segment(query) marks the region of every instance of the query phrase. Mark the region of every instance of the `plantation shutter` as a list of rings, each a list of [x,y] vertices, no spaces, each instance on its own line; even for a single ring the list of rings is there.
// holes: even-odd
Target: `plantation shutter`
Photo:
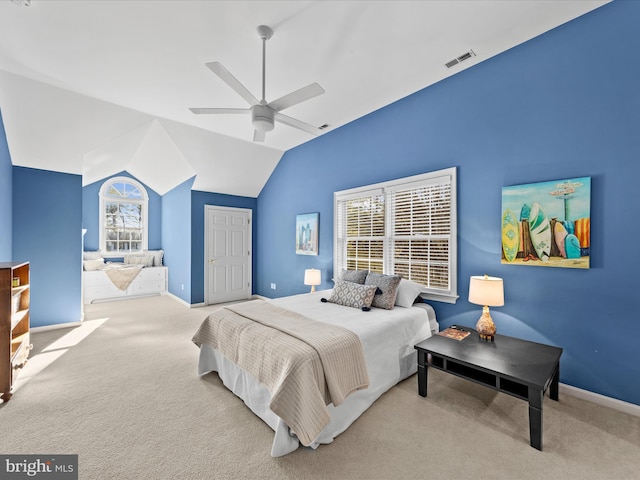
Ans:
[[[385,225],[385,203],[382,189],[375,189],[352,196],[348,196],[338,199],[336,203],[337,229],[336,247],[337,251],[337,263],[340,269],[359,270],[368,270],[382,273],[384,265]]]
[[[446,293],[451,292],[451,261],[450,254],[452,242],[452,193],[450,176],[442,176],[426,182],[422,181],[390,188],[388,191],[389,215],[388,229],[389,237],[387,254],[390,264],[387,272],[396,274],[425,286],[430,290]]]

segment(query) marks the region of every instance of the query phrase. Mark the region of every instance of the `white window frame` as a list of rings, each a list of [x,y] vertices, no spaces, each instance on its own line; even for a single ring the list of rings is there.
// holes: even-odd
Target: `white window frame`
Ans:
[[[108,252],[106,248],[105,219],[105,211],[106,203],[114,203],[113,197],[105,198],[105,193],[111,184],[118,183],[128,183],[132,185],[141,192],[142,199],[128,198],[123,198],[120,203],[142,204],[142,239],[141,243],[142,247],[140,252],[148,249],[148,202],[149,196],[144,186],[130,177],[120,177],[113,177],[105,181],[101,187],[99,193],[99,243],[102,256],[106,258],[121,257],[124,255],[132,253],[138,253],[138,250],[127,252],[122,251],[112,252]]]
[[[385,220],[383,274],[393,274],[393,262],[391,256],[393,252],[393,238],[392,227],[394,221],[390,197],[393,192],[437,184],[448,183],[451,189],[450,208],[450,225],[448,259],[449,285],[448,289],[425,288],[421,296],[426,299],[455,304],[459,297],[457,293],[457,182],[456,167],[450,168],[385,182],[334,192],[334,256],[333,263],[335,277],[346,266],[346,243],[342,247],[344,251],[340,251],[339,227],[338,223],[341,217],[339,213],[339,202],[370,195],[384,194],[385,198]]]

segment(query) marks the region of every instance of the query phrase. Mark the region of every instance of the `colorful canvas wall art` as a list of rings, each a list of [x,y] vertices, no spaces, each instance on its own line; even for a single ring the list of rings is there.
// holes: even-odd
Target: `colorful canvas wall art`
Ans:
[[[503,187],[502,192],[502,220],[501,225],[502,263],[507,264],[588,269],[590,265],[590,203],[591,177],[579,178]]]
[[[319,213],[308,213],[306,214],[300,214],[296,216],[296,254],[309,255],[318,255],[318,241],[319,237],[318,233],[319,227]]]

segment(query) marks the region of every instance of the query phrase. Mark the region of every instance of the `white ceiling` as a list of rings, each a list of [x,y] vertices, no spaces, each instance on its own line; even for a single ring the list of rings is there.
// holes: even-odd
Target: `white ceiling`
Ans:
[[[312,139],[312,135],[278,123],[263,143],[254,143],[249,115],[193,115],[188,107],[248,107],[244,100],[204,66],[206,62],[219,61],[257,97],[261,96],[261,42],[255,28],[265,23],[275,31],[267,46],[266,98],[267,102],[317,81],[327,93],[285,110],[285,114],[316,126],[327,124],[326,133],[588,12],[608,2],[587,0],[451,1],[308,1],[32,0],[28,7],[5,0],[0,1],[0,104],[13,164],[83,175],[84,185],[126,169],[161,195],[195,174],[193,189],[256,197],[285,151]],[[449,70],[444,63],[472,49],[477,56]]]

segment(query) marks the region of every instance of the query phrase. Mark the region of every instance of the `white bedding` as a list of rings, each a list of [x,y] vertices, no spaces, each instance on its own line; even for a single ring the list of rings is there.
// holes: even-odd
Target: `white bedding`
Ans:
[[[340,407],[328,406],[332,421],[316,439],[312,447],[331,442],[365,411],[387,390],[416,371],[417,365],[414,345],[427,338],[437,329],[434,310],[428,305],[423,303],[420,307],[404,308],[396,306],[392,311],[375,308],[365,313],[357,309],[320,301],[321,297],[330,298],[331,290],[269,300],[275,304],[313,319],[342,326],[354,332],[361,339],[370,380],[369,388],[351,394]],[[200,350],[198,373],[202,375],[216,370],[225,386],[242,399],[252,411],[266,422],[275,432],[271,455],[275,457],[287,454],[298,448],[299,441],[283,421],[269,409],[271,394],[257,380],[209,346],[203,345]]]

